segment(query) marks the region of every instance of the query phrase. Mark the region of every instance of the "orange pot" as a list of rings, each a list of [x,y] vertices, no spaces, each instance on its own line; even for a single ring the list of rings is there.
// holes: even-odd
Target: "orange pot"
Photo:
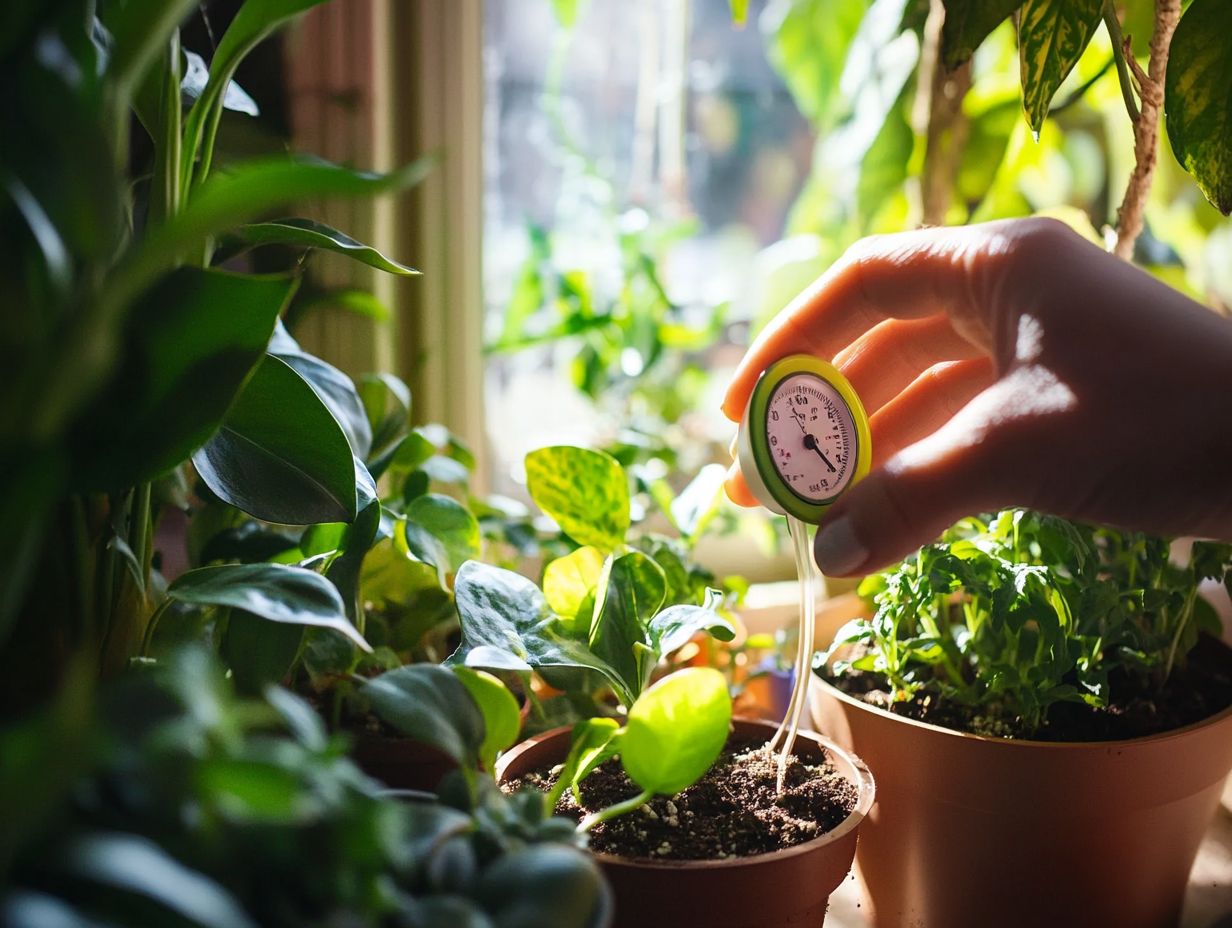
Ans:
[[[874,801],[874,780],[862,761],[830,740],[801,731],[796,753],[819,760],[823,746],[840,772],[859,787],[857,809],[833,831],[800,845],[772,853],[715,861],[636,861],[605,854],[595,855],[615,894],[615,918],[612,928],[647,928],[670,925],[674,928],[780,928],[791,926],[815,928],[823,923],[829,896],[849,871],[856,846],[857,831]],[[497,766],[498,779],[505,781],[562,763],[569,747],[570,729],[560,728],[530,739],[503,755]],[[742,736],[770,738],[776,726],[762,721],[734,720],[735,732]]]
[[[984,738],[910,720],[870,706],[815,677],[810,696],[815,723],[841,745],[865,758],[877,776],[877,803],[862,828],[856,866],[873,928],[1035,928],[1083,925],[1092,928],[1160,928],[1177,925],[1190,869],[1232,763],[1232,709],[1185,728],[1145,738],[1112,742],[1058,743]]]
[[[430,745],[404,738],[386,736],[369,732],[364,732],[357,735],[350,751],[351,758],[364,772],[393,789],[406,789],[433,792],[447,773],[457,768],[457,764],[445,754]]]

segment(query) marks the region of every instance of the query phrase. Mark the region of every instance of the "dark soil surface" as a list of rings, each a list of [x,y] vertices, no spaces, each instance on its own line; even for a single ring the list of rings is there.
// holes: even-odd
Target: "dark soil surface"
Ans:
[[[1017,718],[1007,714],[997,714],[996,707],[976,709],[940,699],[937,694],[921,691],[909,702],[892,702],[889,692],[878,688],[875,675],[856,672],[837,678],[825,676],[834,686],[871,704],[903,716],[958,731],[983,735],[1060,742],[1102,741],[1129,739],[1165,732],[1203,720],[1232,705],[1232,651],[1221,642],[1203,634],[1184,666],[1176,667],[1161,691],[1147,691],[1139,680],[1123,675],[1111,675],[1108,686],[1114,701],[1103,710],[1078,703],[1054,703],[1045,724],[1035,732],[1025,731]]]
[[[675,797],[656,797],[636,811],[597,825],[590,831],[590,847],[595,851],[636,859],[671,860],[713,860],[759,854],[792,847],[832,830],[856,808],[858,788],[838,772],[829,759],[806,763],[792,755],[787,771],[783,796],[777,793],[777,758],[768,755],[764,743],[732,740],[704,778]],[[607,761],[580,784],[583,806],[579,807],[567,789],[555,812],[579,820],[586,813],[596,811],[636,795],[640,791],[626,776],[618,760]],[[542,771],[506,785],[510,792],[526,784],[547,791],[556,780],[555,771]]]

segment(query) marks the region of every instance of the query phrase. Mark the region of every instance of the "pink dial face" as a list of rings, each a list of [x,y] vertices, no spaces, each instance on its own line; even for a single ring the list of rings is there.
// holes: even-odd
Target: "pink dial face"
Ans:
[[[839,393],[826,381],[812,374],[798,373],[784,379],[776,388],[768,403],[766,425],[771,454],[777,474],[797,496],[810,503],[819,503],[831,500],[847,486],[855,470],[857,458],[857,433],[851,412]]]

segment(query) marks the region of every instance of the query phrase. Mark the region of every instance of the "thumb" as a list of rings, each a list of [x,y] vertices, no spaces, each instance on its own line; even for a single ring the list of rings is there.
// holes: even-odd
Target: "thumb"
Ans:
[[[815,540],[815,558],[822,572],[831,576],[863,575],[902,559],[916,549],[935,540],[941,533],[965,516],[1004,505],[994,487],[1005,488],[1005,472],[994,482],[998,469],[980,442],[939,448],[939,433],[900,452],[853,487],[834,505],[818,529]]]

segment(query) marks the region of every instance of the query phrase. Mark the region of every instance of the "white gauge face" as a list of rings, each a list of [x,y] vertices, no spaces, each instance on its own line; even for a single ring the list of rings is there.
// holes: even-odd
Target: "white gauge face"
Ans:
[[[848,485],[855,470],[858,456],[857,432],[851,411],[836,389],[826,381],[809,372],[790,375],[779,383],[771,397],[767,409],[766,429],[774,466],[781,479],[797,496],[809,503],[825,502],[835,497]]]

